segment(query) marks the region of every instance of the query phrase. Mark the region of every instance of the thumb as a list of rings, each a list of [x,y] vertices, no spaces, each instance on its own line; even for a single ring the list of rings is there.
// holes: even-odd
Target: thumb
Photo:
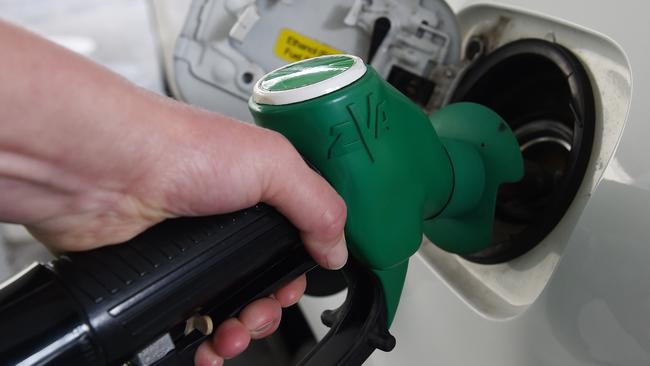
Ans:
[[[300,230],[302,238],[310,255],[322,266],[329,269],[339,269],[346,263],[348,254],[343,232],[346,219],[346,206],[344,201],[326,180],[309,167],[292,145],[282,136],[284,150],[283,159],[275,164],[265,166],[266,186],[262,193],[262,201],[273,206],[284,215]]]

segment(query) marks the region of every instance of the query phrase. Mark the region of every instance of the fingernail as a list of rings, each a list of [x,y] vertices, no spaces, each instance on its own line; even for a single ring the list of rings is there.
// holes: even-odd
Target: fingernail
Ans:
[[[223,366],[224,362],[223,358],[217,355],[210,345],[205,343],[200,346],[195,355],[195,365],[204,366]]]
[[[343,267],[347,261],[348,253],[345,238],[346,237],[342,236],[339,242],[331,249],[327,255],[327,263],[329,269],[337,270]]]
[[[224,359],[220,357],[216,356],[215,358],[211,359],[209,365],[212,366],[223,366],[224,364]]]
[[[263,333],[269,329],[273,324],[273,320],[272,320],[251,331],[253,337],[254,336],[255,336]]]

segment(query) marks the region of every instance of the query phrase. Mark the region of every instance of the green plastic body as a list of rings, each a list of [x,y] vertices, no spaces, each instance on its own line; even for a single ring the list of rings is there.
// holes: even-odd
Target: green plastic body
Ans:
[[[452,132],[446,141],[454,155],[450,155],[428,117],[419,107],[382,79],[369,65],[366,73],[358,80],[336,91],[302,102],[284,105],[257,104],[251,99],[249,107],[257,124],[275,130],[286,136],[303,156],[316,167],[345,200],[348,208],[346,239],[352,255],[371,269],[379,278],[384,288],[388,313],[388,326],[392,321],[400,298],[409,259],[418,249],[426,228],[432,229],[435,238],[439,229],[434,223],[444,212],[446,218],[463,217],[484,203],[487,187],[491,187],[493,181],[485,175],[486,164],[476,147],[456,139]],[[461,113],[465,119],[476,113],[477,119],[486,118],[505,124],[496,114],[474,104],[461,104],[451,114]],[[463,253],[467,246],[460,242],[456,251],[453,243],[445,242],[445,249]],[[478,231],[485,248],[490,242],[490,236],[484,237],[484,229]],[[484,220],[491,229],[492,215]],[[518,155],[518,146],[514,137],[510,136],[516,150]],[[513,170],[521,169],[520,162],[513,165]],[[484,215],[488,210],[482,210],[476,215]],[[458,167],[451,166],[455,157]],[[455,179],[455,168],[460,176]]]

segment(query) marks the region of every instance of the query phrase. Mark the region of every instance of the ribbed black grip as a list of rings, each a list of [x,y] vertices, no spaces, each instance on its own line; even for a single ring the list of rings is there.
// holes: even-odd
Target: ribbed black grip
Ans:
[[[99,351],[106,362],[110,364],[126,360],[133,356],[133,352],[144,348],[153,340],[168,332],[177,337],[189,315],[198,314],[211,316],[215,325],[234,315],[248,302],[268,294],[291,279],[315,266],[301,243],[297,230],[281,215],[269,206],[259,204],[252,208],[230,214],[206,217],[171,219],[155,226],[128,242],[91,251],[65,254],[49,265],[86,313]],[[202,337],[197,333],[180,341],[185,348],[194,348]]]

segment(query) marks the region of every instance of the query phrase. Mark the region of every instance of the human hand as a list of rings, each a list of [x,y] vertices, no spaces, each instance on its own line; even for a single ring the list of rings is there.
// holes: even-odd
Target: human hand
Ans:
[[[0,61],[0,66],[4,71],[0,85],[0,192],[0,220],[25,224],[35,236],[55,250],[84,250],[124,241],[165,218],[225,213],[248,207],[260,201],[272,205],[291,220],[300,231],[307,249],[319,264],[330,269],[340,268],[348,257],[343,235],[346,212],[344,202],[324,180],[309,168],[289,143],[279,134],[180,104],[137,88],[106,70],[24,31],[0,22],[0,42],[13,51]],[[273,332],[281,319],[281,307],[295,303],[304,292],[305,279],[301,276],[268,298],[259,300],[246,307],[237,318],[228,320],[218,327],[212,340],[199,347],[195,360],[199,365],[218,365],[243,351],[251,338],[261,338]]]

